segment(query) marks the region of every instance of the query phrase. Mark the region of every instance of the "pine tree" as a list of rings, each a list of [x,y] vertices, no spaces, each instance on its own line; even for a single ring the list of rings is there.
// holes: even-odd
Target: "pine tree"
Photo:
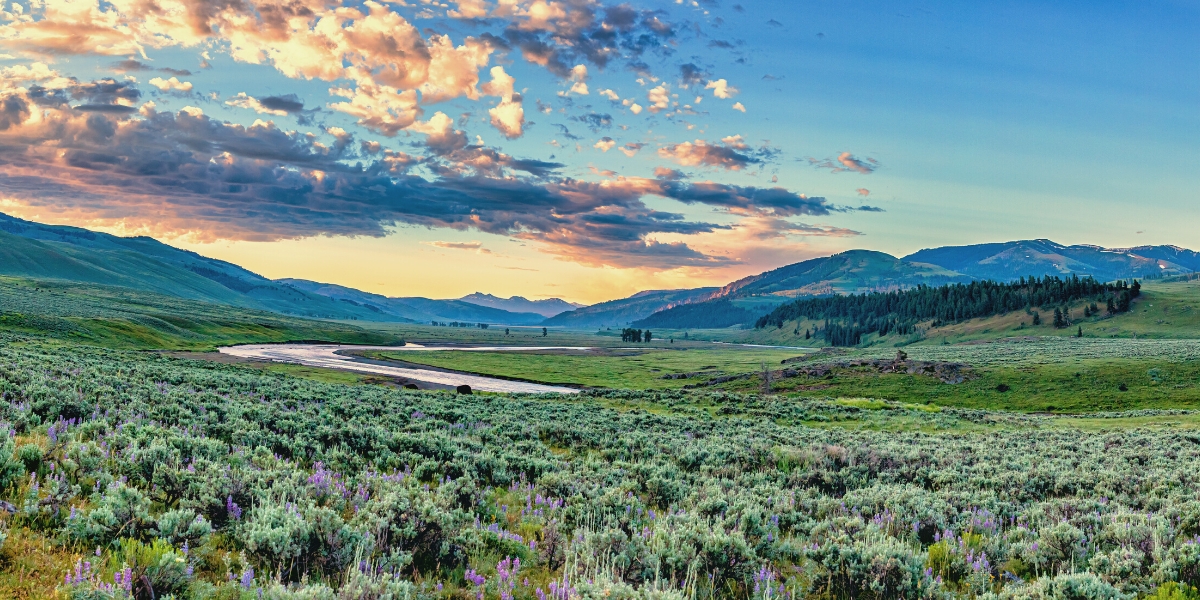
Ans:
[[[1041,324],[1040,312],[1033,311],[1032,316],[1032,322],[1033,326],[1037,326]]]
[[[1081,338],[1083,337],[1081,325],[1077,330],[1076,338]]]
[[[1056,329],[1060,329],[1064,327],[1064,319],[1062,313],[1059,308],[1055,308],[1054,311],[1053,321],[1053,325]]]

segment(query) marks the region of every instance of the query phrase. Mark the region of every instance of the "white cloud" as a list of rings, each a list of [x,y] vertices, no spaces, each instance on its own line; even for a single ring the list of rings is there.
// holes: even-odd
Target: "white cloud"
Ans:
[[[589,95],[589,90],[586,82],[588,75],[587,65],[579,64],[572,68],[569,79],[572,83],[569,92],[581,95]]]
[[[193,83],[181,81],[178,78],[173,76],[168,79],[164,79],[157,77],[150,79],[148,83],[162,91],[173,91],[188,92],[193,89]]]
[[[728,84],[728,82],[724,79],[717,79],[719,80],[709,81],[705,89],[712,89],[715,97],[722,99],[728,99],[739,93],[738,89]]]
[[[490,71],[493,80],[483,86],[483,93],[501,97],[501,102],[495,107],[488,111],[491,118],[491,124],[507,138],[512,139],[519,137],[523,134],[523,128],[525,123],[523,107],[520,96],[515,93],[514,88],[515,79],[506,73],[503,67],[495,66]]]
[[[670,96],[667,88],[667,84],[663,83],[651,89],[646,93],[650,104],[649,109],[652,113],[669,108]]]

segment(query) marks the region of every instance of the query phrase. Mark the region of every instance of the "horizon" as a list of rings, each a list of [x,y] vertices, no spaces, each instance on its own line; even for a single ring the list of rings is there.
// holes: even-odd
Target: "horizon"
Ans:
[[[587,0],[518,2],[465,0],[438,6],[346,2],[338,12],[322,2],[302,2],[308,16],[278,17],[279,5],[263,0],[206,11],[182,2],[159,3],[157,11],[110,3],[51,0],[0,12],[0,210],[29,220],[153,238],[275,278],[307,279],[395,297],[459,298],[481,289],[497,297],[560,298],[589,305],[646,291],[719,286],[774,268],[857,248],[901,257],[933,247],[1041,239],[1122,249],[1150,245],[1198,246],[1200,173],[1189,166],[1200,153],[1200,50],[1189,41],[1200,26],[1200,10],[1188,4],[1056,6],[867,3],[829,11],[818,3],[781,7],[766,2],[612,3]]]
[[[532,303],[555,301],[573,305],[577,308],[584,308],[601,304],[611,301],[628,299],[644,293],[682,291],[701,289],[719,289],[747,278],[758,276],[793,265],[798,263],[788,263],[768,267],[762,271],[722,284],[690,287],[686,288],[647,288],[638,290],[627,295],[589,303],[576,301],[558,296],[537,297],[519,294],[504,296],[478,290],[454,296],[428,299],[444,301],[459,301],[478,295],[501,301],[511,301],[518,300]],[[1172,244],[1159,244],[1122,247],[1114,247],[1097,244],[1063,244],[1051,239],[1044,238],[992,241],[960,246],[931,246],[903,255],[895,255],[869,248],[852,248],[803,260],[797,262],[831,257],[852,252],[881,253],[898,260],[905,261],[917,253],[929,250],[995,245],[999,246],[1032,242],[1039,242],[1055,245],[1065,249],[1074,248],[1090,248],[1108,252],[1126,252],[1146,248],[1168,248],[1196,253],[1198,251]],[[267,277],[274,281],[302,280],[323,285],[341,286],[356,291],[376,293],[331,281],[307,280],[295,277],[283,277],[275,278]],[[380,294],[392,298],[401,299],[408,298],[425,298],[421,296],[391,296]],[[143,237],[149,239],[154,238],[146,236],[121,236],[117,234],[109,234],[128,239]],[[11,218],[19,218],[0,212],[0,216]],[[919,261],[912,261],[916,264],[932,264]],[[522,312],[517,309],[510,312]],[[246,267],[231,263],[242,268]]]

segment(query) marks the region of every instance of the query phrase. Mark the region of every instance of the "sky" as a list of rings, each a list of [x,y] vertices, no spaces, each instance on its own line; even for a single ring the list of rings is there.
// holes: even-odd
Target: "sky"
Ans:
[[[291,277],[341,284],[392,296],[458,297],[473,292],[598,303],[644,290],[718,285],[780,266],[857,247],[903,255],[928,247],[1036,238],[1117,247],[1164,243],[1200,248],[1200,2],[830,2],[514,0],[413,1],[241,0],[19,0],[0,7],[0,212],[38,221],[154,238],[276,278]]]

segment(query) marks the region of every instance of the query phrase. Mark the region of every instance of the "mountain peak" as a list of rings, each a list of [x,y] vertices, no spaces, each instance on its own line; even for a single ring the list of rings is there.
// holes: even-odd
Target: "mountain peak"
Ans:
[[[535,313],[549,318],[564,312],[583,306],[557,298],[537,300],[530,300],[521,296],[512,296],[507,299],[486,293],[476,292],[458,299],[462,302],[514,312],[523,313]]]

